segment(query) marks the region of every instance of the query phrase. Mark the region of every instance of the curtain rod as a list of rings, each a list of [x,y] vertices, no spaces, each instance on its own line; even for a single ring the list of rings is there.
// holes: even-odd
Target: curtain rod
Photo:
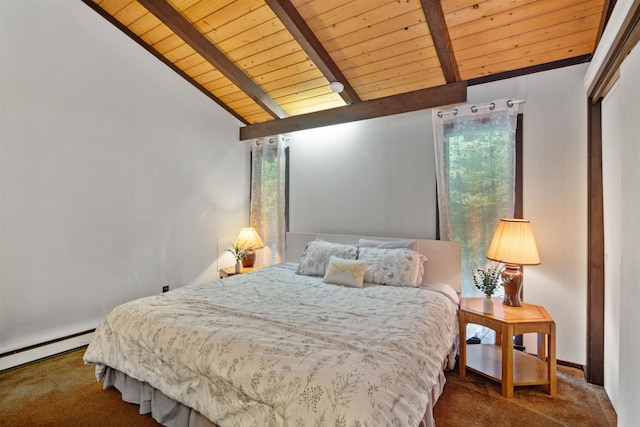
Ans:
[[[474,113],[478,112],[478,110],[488,108],[491,110],[495,109],[496,105],[494,102],[484,105],[476,106],[472,106],[470,110]],[[437,115],[441,118],[447,114],[454,114],[454,116],[458,114],[458,107],[453,109],[449,110],[438,111]],[[527,102],[524,100],[509,100],[505,102],[507,107],[512,107],[517,104],[521,104]]]

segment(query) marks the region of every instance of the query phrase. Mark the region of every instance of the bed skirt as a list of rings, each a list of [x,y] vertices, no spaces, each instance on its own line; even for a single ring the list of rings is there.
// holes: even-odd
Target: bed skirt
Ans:
[[[184,427],[189,426],[210,427],[214,427],[215,425],[196,411],[189,407],[167,396],[159,390],[154,388],[146,382],[142,382],[108,366],[104,375],[103,389],[114,387],[120,392],[124,401],[139,405],[139,414],[149,414],[159,423],[165,426],[172,427]]]
[[[104,378],[103,388],[114,387],[120,392],[124,401],[139,405],[141,414],[149,414],[159,423],[168,427],[216,427],[216,425],[197,411],[167,396],[147,383],[134,379],[123,373],[107,366]],[[432,388],[426,411],[419,427],[436,427],[433,418],[433,408],[443,390],[446,380],[444,370],[450,370],[454,368],[457,351],[457,341],[443,362],[443,369],[440,373],[437,382]]]

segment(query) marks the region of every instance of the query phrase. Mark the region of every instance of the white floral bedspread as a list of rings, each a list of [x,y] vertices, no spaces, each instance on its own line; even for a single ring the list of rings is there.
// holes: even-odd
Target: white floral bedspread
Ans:
[[[96,374],[99,378],[106,364],[162,391],[170,397],[192,407],[220,426],[417,426],[425,412],[429,394],[458,331],[456,306],[442,294],[421,288],[378,286],[351,288],[323,283],[320,278],[297,275],[285,267],[276,266],[206,284],[187,287],[123,304],[112,311],[96,331],[84,357],[85,362],[97,364]]]

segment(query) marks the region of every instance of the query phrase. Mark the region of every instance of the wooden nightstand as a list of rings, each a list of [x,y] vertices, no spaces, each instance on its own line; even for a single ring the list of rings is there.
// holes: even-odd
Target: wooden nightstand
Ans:
[[[545,385],[551,395],[556,395],[556,367],[555,322],[542,306],[525,303],[520,308],[502,305],[502,298],[494,298],[494,314],[483,314],[483,298],[462,298],[460,308],[460,338],[459,367],[460,377],[465,377],[467,368],[502,384],[501,392],[504,397],[513,397],[514,386]],[[496,344],[466,344],[466,327],[468,323],[478,324],[496,330]],[[537,356],[513,349],[513,336],[526,333],[538,333],[538,351]]]
[[[225,267],[220,269],[220,278],[226,278],[232,276],[236,274],[242,274],[257,270],[262,268],[266,266],[264,265],[256,264],[255,263],[253,267],[243,267],[241,273],[236,273],[235,270],[235,266]]]

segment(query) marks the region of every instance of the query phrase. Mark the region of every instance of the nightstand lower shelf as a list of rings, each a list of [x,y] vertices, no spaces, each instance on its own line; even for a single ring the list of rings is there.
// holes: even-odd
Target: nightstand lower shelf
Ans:
[[[468,369],[498,382],[502,382],[502,346],[491,344],[475,344],[466,346],[466,364]],[[513,386],[541,385],[549,384],[547,372],[548,368],[546,362],[533,355],[519,351],[514,351],[513,372]]]
[[[498,298],[494,298],[494,314],[483,313],[483,298],[462,298],[459,313],[460,336],[465,338],[467,325],[471,323],[487,327],[496,332],[496,345],[478,344],[467,345],[465,339],[460,340],[459,359],[460,377],[465,378],[467,367],[489,378],[501,383],[501,392],[504,397],[514,397],[514,386],[543,385],[552,396],[556,394],[555,324],[543,306],[525,303],[520,307],[505,306]],[[536,357],[513,349],[513,337],[517,335],[536,333],[538,340]]]

